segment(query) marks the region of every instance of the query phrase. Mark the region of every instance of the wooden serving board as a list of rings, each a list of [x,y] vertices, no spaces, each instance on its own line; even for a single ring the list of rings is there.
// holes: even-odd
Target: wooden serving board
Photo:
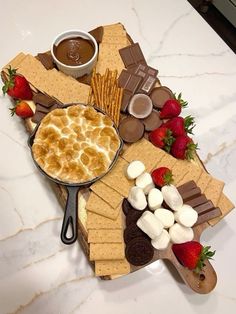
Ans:
[[[184,267],[180,264],[173,253],[170,245],[166,250],[162,251],[155,250],[154,258],[148,264],[152,263],[160,259],[169,260],[174,266],[181,277],[188,286],[194,291],[201,294],[205,294],[213,290],[216,284],[217,280],[216,273],[209,261],[206,262],[206,266],[204,268],[204,272],[198,275]],[[79,221],[79,231],[78,238],[81,245],[86,255],[89,256],[89,246],[87,240],[87,231],[85,227],[81,221]],[[51,185],[63,207],[64,208],[66,201],[67,195],[66,191],[64,187],[54,183],[50,182]],[[193,228],[194,230],[194,240],[200,241],[201,233],[210,225],[206,222]],[[203,164],[197,154],[193,162],[199,167],[206,171]],[[27,120],[25,120],[25,126],[30,134],[33,130],[34,125]],[[105,276],[107,277],[102,277],[102,279],[114,279],[120,276]],[[131,266],[131,272],[136,271],[143,267],[137,267]],[[131,42],[133,41],[128,34],[127,39]]]

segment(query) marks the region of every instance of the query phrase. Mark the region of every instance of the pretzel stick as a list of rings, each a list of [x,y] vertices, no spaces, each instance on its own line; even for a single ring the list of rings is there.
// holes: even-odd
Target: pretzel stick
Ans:
[[[97,93],[96,85],[95,80],[95,78],[93,78],[91,82],[91,85],[93,90],[95,101],[95,105],[98,106],[99,100]]]
[[[118,126],[120,118],[120,112],[122,100],[123,94],[123,88],[119,88],[119,96],[118,103],[116,109],[116,125]]]
[[[90,88],[89,93],[88,99],[87,103],[90,105],[91,105],[92,95],[92,88]]]

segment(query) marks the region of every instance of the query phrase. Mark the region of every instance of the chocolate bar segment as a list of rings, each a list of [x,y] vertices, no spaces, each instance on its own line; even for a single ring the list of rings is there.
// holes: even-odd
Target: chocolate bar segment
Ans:
[[[196,183],[194,183],[196,182],[192,180],[190,181],[189,181],[178,187],[177,188],[180,194],[184,192],[186,192],[197,187]]]
[[[200,195],[200,196],[187,201],[185,203],[194,208],[195,207],[196,207],[205,203],[208,201],[205,195],[204,194]]]
[[[200,188],[196,187],[197,188],[194,188],[188,191],[180,193],[183,199],[184,203],[187,202],[187,201],[197,197],[201,195],[201,191]]]
[[[120,55],[124,64],[127,69],[131,68],[140,63],[146,65],[147,65],[146,61],[140,47],[138,43],[136,43],[129,46],[123,48],[119,50]]]
[[[221,216],[222,212],[221,211],[217,206],[216,208],[214,208],[207,212],[201,215],[199,215],[198,219],[194,226],[195,226],[208,221],[214,218]]]
[[[212,202],[211,201],[207,201],[207,202],[198,206],[194,207],[194,209],[198,212],[198,216],[199,215],[203,214],[209,211],[214,208],[215,208]]]
[[[38,112],[37,111],[31,119],[32,121],[33,122],[37,124],[38,123],[45,117],[46,113]]]

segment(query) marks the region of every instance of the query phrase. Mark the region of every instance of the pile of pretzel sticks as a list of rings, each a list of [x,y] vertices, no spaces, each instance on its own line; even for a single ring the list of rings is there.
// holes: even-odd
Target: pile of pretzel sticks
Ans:
[[[105,74],[101,75],[100,73],[96,73],[96,70],[94,70],[92,75],[91,82],[91,90],[88,102],[90,105],[94,105],[101,109],[111,117],[117,126],[119,123],[120,115],[120,111],[123,93],[123,89],[118,87],[118,74],[117,70],[112,71],[106,68]]]

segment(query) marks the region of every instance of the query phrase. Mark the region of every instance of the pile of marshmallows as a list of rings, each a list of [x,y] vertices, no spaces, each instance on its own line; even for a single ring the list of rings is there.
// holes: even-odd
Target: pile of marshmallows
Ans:
[[[173,243],[182,243],[193,240],[194,234],[191,227],[195,224],[198,218],[198,213],[190,206],[186,204],[183,204],[183,200],[175,185],[166,185],[161,188],[161,191],[155,187],[154,183],[151,176],[148,172],[145,172],[145,165],[140,161],[132,161],[127,168],[126,174],[129,179],[135,179],[135,186],[131,188],[128,196],[128,200],[132,207],[138,210],[144,210],[147,206],[155,213],[153,213],[148,210],[144,211],[144,212],[137,222],[137,226],[152,239],[151,242],[154,248],[161,250],[166,249],[168,246],[170,241]],[[166,209],[161,207],[164,200],[171,210]]]

